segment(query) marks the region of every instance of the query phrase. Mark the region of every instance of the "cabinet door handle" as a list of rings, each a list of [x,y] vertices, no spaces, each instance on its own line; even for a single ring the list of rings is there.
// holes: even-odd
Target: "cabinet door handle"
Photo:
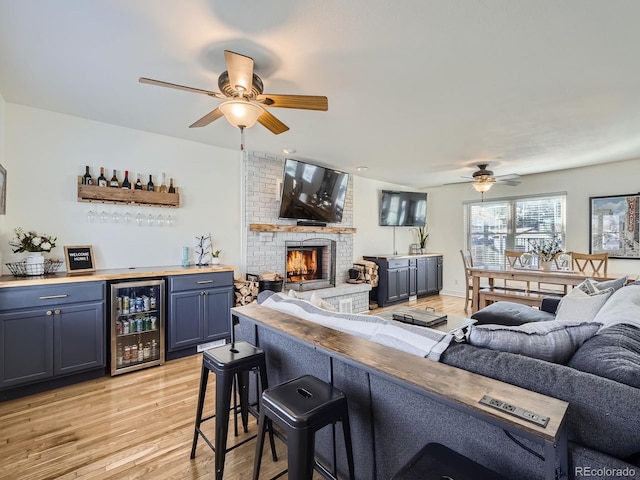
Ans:
[[[50,316],[54,313],[50,310],[48,310],[47,312],[46,310],[46,315],[49,316]]]
[[[205,281],[198,281],[197,284],[207,284],[212,283],[215,281],[213,280],[207,280]]]
[[[58,295],[42,296],[38,298],[42,300],[55,299],[64,298],[68,297],[68,294],[64,294],[60,295]]]
[[[57,309],[53,311],[55,312],[53,313],[57,314],[57,315],[61,313],[61,310]]]

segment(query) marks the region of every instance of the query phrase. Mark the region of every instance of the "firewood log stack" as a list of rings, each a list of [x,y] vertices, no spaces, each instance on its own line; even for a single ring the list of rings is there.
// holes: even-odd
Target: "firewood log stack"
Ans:
[[[235,306],[240,306],[247,305],[256,301],[258,295],[259,287],[257,281],[243,280],[238,280],[234,280],[235,294]]]
[[[379,279],[378,271],[378,267],[376,263],[371,261],[363,260],[359,260],[353,264],[353,268],[360,271],[360,279],[364,280],[365,283],[369,283],[373,287],[377,287]]]

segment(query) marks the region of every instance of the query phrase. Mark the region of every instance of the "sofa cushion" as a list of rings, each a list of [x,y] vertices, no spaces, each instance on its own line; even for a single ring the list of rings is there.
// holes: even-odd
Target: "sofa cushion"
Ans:
[[[585,282],[573,289],[566,295],[561,300],[556,313],[556,320],[563,321],[580,321],[585,322],[592,321],[605,303],[614,291],[611,287],[601,290],[591,281],[588,278]]]
[[[493,303],[482,309],[474,313],[471,318],[477,320],[476,325],[495,324],[499,325],[516,326],[531,322],[552,320],[556,317],[550,313],[536,309],[532,307],[513,302],[503,301]]]
[[[619,324],[601,330],[578,349],[568,364],[570,367],[623,383],[636,388],[640,388],[640,327],[624,324]]]
[[[625,324],[634,325],[640,329],[640,285],[628,285],[613,293],[610,298],[600,310],[594,319],[595,322],[601,323],[603,329],[618,324]]]
[[[600,328],[599,324],[592,322],[566,322],[553,320],[529,323],[519,326],[485,325],[471,327],[468,336],[469,343],[473,345],[499,351],[515,353],[555,363],[566,363],[582,343],[593,335]]]

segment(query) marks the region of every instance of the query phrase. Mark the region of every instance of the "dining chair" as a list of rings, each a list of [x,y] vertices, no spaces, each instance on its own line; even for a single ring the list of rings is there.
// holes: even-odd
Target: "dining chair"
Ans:
[[[607,276],[608,260],[608,253],[596,254],[587,254],[571,252],[573,269],[585,275],[603,276]]]
[[[471,274],[469,269],[474,266],[473,258],[470,251],[461,249],[460,252],[462,258],[465,274],[466,283],[465,302],[464,311],[467,312],[469,303],[473,300],[473,278]],[[487,282],[482,282],[479,288],[484,288],[490,286]]]
[[[470,250],[465,251],[461,249],[460,252],[462,259],[464,268],[466,285],[465,292],[465,302],[464,311],[466,312],[469,304],[472,300],[473,290],[472,277],[469,270],[473,265],[473,261]]]
[[[522,261],[522,256],[524,252],[516,251],[504,250],[505,261],[506,265],[511,268],[523,267],[525,266]],[[526,283],[526,291],[530,290],[530,283],[528,280]],[[504,282],[506,288],[508,282],[506,279]]]

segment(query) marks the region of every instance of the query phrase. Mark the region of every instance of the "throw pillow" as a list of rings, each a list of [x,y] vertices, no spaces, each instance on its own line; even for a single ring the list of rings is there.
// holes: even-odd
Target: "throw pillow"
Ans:
[[[336,311],[336,308],[334,306],[327,302],[323,299],[315,292],[313,292],[310,298],[310,303],[319,308],[330,311]]]
[[[556,312],[556,320],[561,321],[579,321],[583,322],[592,321],[613,292],[613,288],[608,288],[600,291],[588,278],[562,298]],[[595,292],[591,294],[585,292],[585,290]]]
[[[535,322],[513,327],[496,325],[471,326],[469,334],[469,343],[473,345],[499,351],[514,353],[555,363],[565,364],[583,342],[593,336],[601,325],[591,322],[570,322],[553,320],[549,321]]]
[[[300,298],[295,290],[291,289],[290,289],[288,293],[288,296],[294,298]]]

